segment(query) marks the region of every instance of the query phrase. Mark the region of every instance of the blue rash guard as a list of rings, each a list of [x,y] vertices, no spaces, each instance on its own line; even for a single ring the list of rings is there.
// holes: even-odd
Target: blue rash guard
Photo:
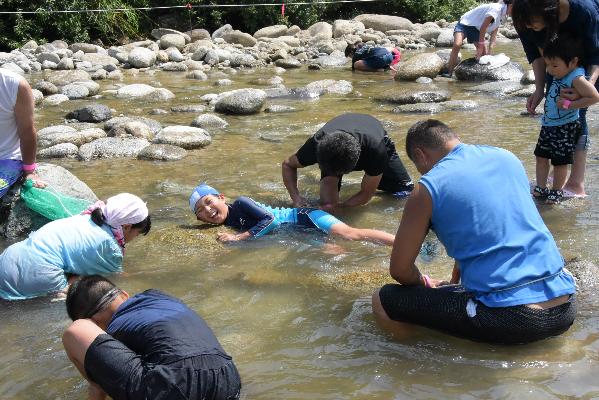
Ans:
[[[258,203],[247,197],[242,196],[237,199],[231,204],[227,204],[229,211],[226,219],[224,225],[243,231],[248,231],[252,236],[257,237],[264,235],[283,224],[290,224],[313,228],[317,228],[328,234],[331,228],[335,224],[342,222],[330,214],[322,210],[311,208],[273,208],[269,206]]]

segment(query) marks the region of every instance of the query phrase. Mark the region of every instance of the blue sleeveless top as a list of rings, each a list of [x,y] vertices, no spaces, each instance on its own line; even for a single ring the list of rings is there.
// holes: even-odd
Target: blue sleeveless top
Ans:
[[[445,247],[448,255],[458,262],[461,274],[462,285],[478,300],[490,307],[503,307],[540,302],[575,292],[575,284],[572,276],[563,269],[564,261],[551,234],[545,225],[531,197],[528,178],[520,161],[509,151],[494,147],[459,144],[419,180],[428,191],[432,199],[432,228]]]
[[[579,120],[579,109],[564,109],[558,108],[557,101],[562,88],[572,88],[572,84],[573,80],[580,76],[585,77],[585,72],[583,68],[578,67],[561,79],[553,79],[550,84],[545,96],[544,113],[542,122],[543,126],[559,126]]]

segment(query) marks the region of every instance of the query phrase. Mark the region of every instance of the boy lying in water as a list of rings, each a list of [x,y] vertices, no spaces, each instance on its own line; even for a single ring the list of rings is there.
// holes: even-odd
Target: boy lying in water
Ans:
[[[222,232],[218,234],[218,240],[225,242],[244,240],[249,238],[262,236],[283,224],[289,224],[318,229],[327,234],[336,235],[349,240],[363,240],[390,245],[394,242],[395,236],[379,230],[354,228],[342,222],[327,212],[314,208],[273,208],[254,201],[247,197],[240,197],[231,204],[225,203],[225,197],[214,188],[203,183],[194,189],[189,201],[191,210],[196,216],[198,220],[211,224],[228,226],[241,231],[238,235]]]

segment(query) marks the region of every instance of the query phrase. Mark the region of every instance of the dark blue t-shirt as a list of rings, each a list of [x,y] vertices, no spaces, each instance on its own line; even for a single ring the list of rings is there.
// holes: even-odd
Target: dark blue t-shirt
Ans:
[[[133,351],[141,356],[144,362],[161,364],[174,362],[182,359],[205,354],[219,355],[230,359],[221,346],[212,331],[201,317],[179,300],[154,289],[150,289],[132,297],[119,306],[107,328],[107,332]]]
[[[224,225],[243,231],[249,231],[252,236],[259,236],[264,233],[275,220],[275,216],[270,212],[259,205],[251,199],[242,195],[231,204],[228,204],[229,211],[226,219]]]
[[[585,57],[585,65],[599,65],[599,0],[569,0],[570,9],[568,17],[564,22],[559,25],[559,33],[567,32],[577,39],[582,41],[586,52]],[[529,63],[531,63],[542,55],[538,49],[544,47],[546,34],[545,30],[537,32],[531,29],[525,29],[518,32]]]

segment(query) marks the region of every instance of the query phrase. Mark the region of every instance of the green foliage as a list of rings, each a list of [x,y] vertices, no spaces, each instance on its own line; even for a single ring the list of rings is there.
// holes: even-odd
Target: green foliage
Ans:
[[[349,3],[323,4],[312,0],[313,4],[303,5],[286,4],[285,16],[281,16],[281,0],[245,0],[241,1],[221,0],[188,0],[191,5],[228,4],[254,4],[272,1],[273,6],[230,7],[181,9],[182,0],[28,0],[0,0],[0,10],[38,11],[34,14],[14,14],[0,17],[0,50],[13,49],[32,39],[41,42],[48,40],[63,39],[69,42],[88,41],[98,38],[109,45],[125,37],[135,38],[148,35],[153,28],[160,26],[186,31],[191,28],[203,28],[211,31],[226,23],[230,24],[236,29],[251,33],[263,27],[276,24],[295,25],[305,28],[319,21],[333,21],[337,19],[349,19],[363,13],[372,13],[404,16],[415,22],[435,21],[443,18],[449,21],[456,20],[465,12],[479,4],[478,0],[394,0],[366,3]],[[50,13],[51,10],[78,10],[83,9],[124,9],[126,11],[74,13]],[[136,11],[133,7],[175,6],[179,7],[168,10]]]

